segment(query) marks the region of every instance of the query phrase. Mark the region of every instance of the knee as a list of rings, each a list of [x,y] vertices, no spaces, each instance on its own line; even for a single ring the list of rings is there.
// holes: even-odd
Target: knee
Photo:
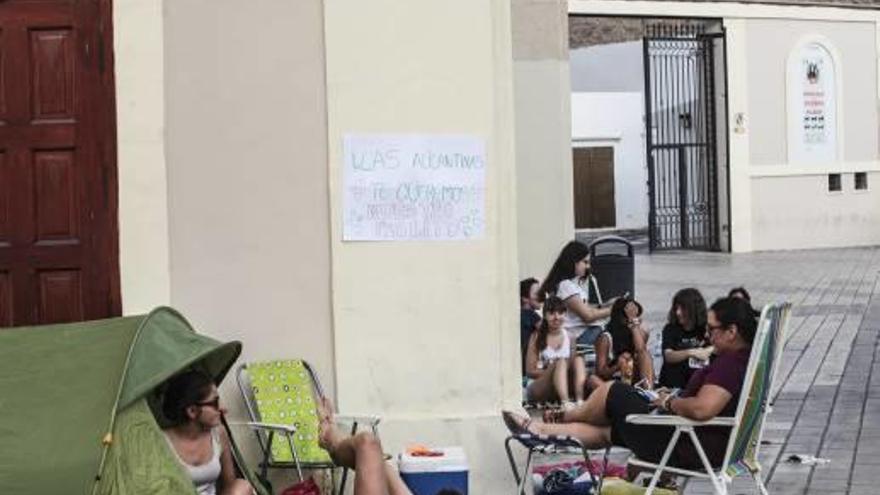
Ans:
[[[240,479],[236,479],[228,493],[231,495],[253,495],[255,492],[251,486],[246,480]]]
[[[381,450],[379,439],[372,433],[367,431],[363,431],[355,434],[352,440],[356,449],[359,450],[365,450],[370,449]]]

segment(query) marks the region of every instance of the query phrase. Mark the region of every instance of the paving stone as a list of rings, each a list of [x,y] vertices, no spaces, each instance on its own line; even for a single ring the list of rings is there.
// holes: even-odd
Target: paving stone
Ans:
[[[636,261],[636,294],[646,309],[645,319],[656,332],[662,328],[672,295],[680,288],[692,286],[702,291],[708,302],[724,294],[730,287],[742,285],[750,289],[756,307],[770,300],[788,300],[794,303],[794,313],[772,393],[772,410],[768,416],[760,456],[768,482],[768,490],[775,495],[818,493],[880,494],[880,297],[880,283],[880,248],[848,248],[844,249],[737,254],[671,252],[647,255],[638,254]],[[790,453],[817,453],[832,460],[831,464],[814,467],[783,463]],[[713,493],[710,483],[702,481],[688,483],[685,494]],[[731,493],[754,493],[753,483],[747,478],[735,480]]]

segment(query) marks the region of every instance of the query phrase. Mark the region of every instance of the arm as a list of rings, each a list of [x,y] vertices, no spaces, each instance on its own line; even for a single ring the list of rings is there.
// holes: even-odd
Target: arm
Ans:
[[[695,356],[695,349],[675,350],[671,349],[664,349],[663,354],[665,362],[672,364],[679,363],[688,359]]]
[[[538,362],[537,339],[538,331],[533,331],[529,339],[526,356],[526,376],[533,379],[537,379],[543,374],[544,370],[538,368]]]
[[[579,298],[575,296],[571,296],[563,301],[568,309],[578,315],[584,322],[589,323],[610,316],[610,308],[595,308],[585,303]]]
[[[714,384],[706,384],[701,387],[696,396],[684,398],[675,397],[668,399],[664,393],[657,400],[657,404],[662,406],[664,402],[668,411],[686,418],[701,421],[706,421],[711,419],[718,415],[732,398],[732,394],[722,387]]]
[[[646,381],[646,388],[653,388],[655,381],[652,357],[647,347],[646,335],[648,334],[645,328],[640,324],[631,327],[635,353],[635,360],[637,367],[639,376]]]
[[[616,363],[612,364],[608,358],[610,343],[605,333],[600,335],[595,344],[596,358],[596,374],[604,380],[609,380],[613,377],[614,373],[618,371],[619,367]]]

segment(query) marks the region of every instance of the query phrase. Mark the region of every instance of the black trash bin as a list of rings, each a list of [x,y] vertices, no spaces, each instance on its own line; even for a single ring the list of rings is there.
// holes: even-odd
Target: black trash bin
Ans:
[[[603,236],[592,242],[589,247],[591,264],[591,272],[596,280],[602,300],[606,301],[614,297],[621,296],[628,292],[631,296],[635,296],[634,279],[634,253],[632,243],[626,239],[618,236]],[[591,301],[598,302],[597,298],[591,293]]]

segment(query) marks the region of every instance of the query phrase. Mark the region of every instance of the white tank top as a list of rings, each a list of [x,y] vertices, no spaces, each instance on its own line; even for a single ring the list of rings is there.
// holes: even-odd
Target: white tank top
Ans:
[[[218,433],[216,428],[211,430],[211,437],[212,455],[210,460],[206,463],[194,466],[187,463],[179,456],[171,440],[166,433],[165,438],[178,461],[186,470],[196,489],[197,495],[217,495],[216,483],[220,476],[221,472],[220,454],[222,449],[220,445]]]
[[[562,345],[558,348],[554,348],[549,345],[542,350],[540,354],[540,358],[543,368],[546,368],[548,364],[558,359],[566,359],[570,357],[571,350],[570,343],[570,338],[567,331],[562,330],[563,340]]]

